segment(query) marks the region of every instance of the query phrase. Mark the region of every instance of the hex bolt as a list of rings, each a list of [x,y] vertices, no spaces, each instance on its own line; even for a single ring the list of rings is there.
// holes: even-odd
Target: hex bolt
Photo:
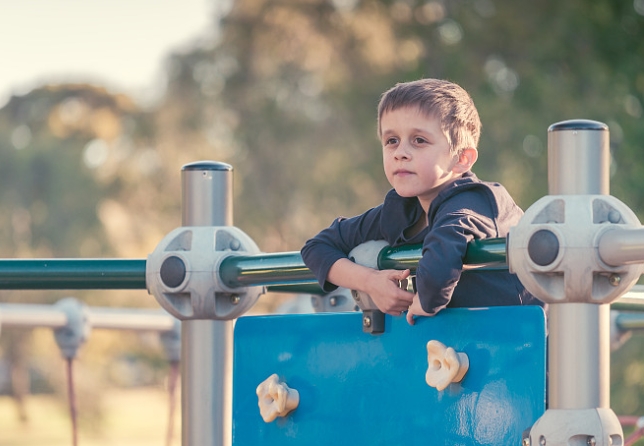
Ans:
[[[608,279],[610,285],[611,285],[615,287],[619,286],[622,277],[617,274],[611,274]]]
[[[230,300],[231,304],[236,305],[240,303],[241,299],[240,295],[234,294],[230,296]]]
[[[366,327],[370,327],[372,323],[371,318],[368,316],[364,316],[363,319],[363,326]]]

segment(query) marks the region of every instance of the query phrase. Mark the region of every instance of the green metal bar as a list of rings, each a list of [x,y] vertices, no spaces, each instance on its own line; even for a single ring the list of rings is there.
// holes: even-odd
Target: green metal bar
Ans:
[[[316,283],[315,275],[304,265],[300,252],[291,252],[242,256],[229,256],[221,262],[219,270],[221,280],[229,287],[242,287],[255,285],[274,286],[280,285],[299,286],[309,286]]]
[[[220,276],[224,284],[231,288],[258,285],[273,287],[280,285],[288,285],[288,288],[281,288],[281,291],[302,292],[299,287],[309,290],[316,281],[312,273],[304,264],[299,252],[288,252],[275,254],[264,254],[249,256],[232,256],[223,260],[220,266]],[[494,269],[507,268],[505,252],[505,239],[488,239],[469,244],[465,260],[470,268],[478,267],[488,269]],[[380,251],[378,258],[378,268],[383,269],[410,269],[415,270],[423,252],[420,244],[395,248],[387,247]]]
[[[479,268],[484,267],[487,269],[507,269],[507,243],[506,238],[489,238],[491,239],[475,240],[471,241],[468,245],[465,258],[465,264],[472,268]]]
[[[490,269],[507,269],[506,244],[506,238],[491,238],[493,239],[475,240],[469,243],[464,261],[465,269],[481,268]],[[380,252],[378,258],[378,265],[379,269],[395,269],[400,270],[409,269],[414,272],[422,255],[422,244],[394,248],[390,247],[383,248]]]
[[[0,289],[50,290],[65,289],[145,289],[146,259],[2,259],[0,263]],[[231,288],[251,286],[267,286],[270,291],[313,293],[321,293],[314,275],[304,264],[299,251],[228,257],[222,261],[219,271],[222,282]],[[469,267],[481,267],[487,269],[505,268],[505,239],[490,239],[469,243],[465,261]],[[415,269],[422,253],[420,244],[396,248],[383,248],[378,257],[379,269]]]
[[[422,245],[411,245],[394,248],[390,247],[383,248],[378,255],[377,263],[379,270],[390,269],[402,270],[409,269],[414,272],[422,255]]]
[[[0,263],[0,289],[28,290],[93,289],[146,289],[146,259],[2,259]]]
[[[617,328],[623,331],[642,329],[644,328],[644,315],[641,313],[619,313],[615,319],[615,324]]]
[[[267,286],[267,292],[287,293],[293,293],[308,294],[317,295],[321,296],[327,293],[321,288],[317,282],[309,284],[282,285]]]

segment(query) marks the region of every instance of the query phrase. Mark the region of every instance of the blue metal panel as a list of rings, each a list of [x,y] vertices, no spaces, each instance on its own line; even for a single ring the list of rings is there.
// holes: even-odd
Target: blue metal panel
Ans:
[[[538,307],[495,307],[472,309],[447,309],[432,318],[420,318],[414,326],[409,326],[403,317],[386,317],[386,332],[380,335],[363,334],[360,313],[265,316],[247,316],[238,319],[235,330],[233,403],[233,446],[265,446],[340,444],[345,445],[521,445],[521,433],[533,424],[545,410],[545,375],[546,341],[544,312]],[[469,356],[470,368],[462,381],[440,392],[426,384],[427,358],[426,343],[434,339]],[[261,419],[255,389],[274,372],[290,387],[300,391],[300,406],[286,417],[267,424]]]

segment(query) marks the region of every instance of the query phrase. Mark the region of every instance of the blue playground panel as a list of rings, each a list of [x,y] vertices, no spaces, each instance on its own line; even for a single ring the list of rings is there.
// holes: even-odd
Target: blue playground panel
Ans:
[[[433,318],[420,318],[414,326],[409,326],[403,317],[386,317],[386,333],[375,335],[362,332],[362,313],[333,313],[302,315],[250,316],[238,318],[235,329],[233,401],[233,446],[278,446],[291,445],[306,446],[330,444],[351,445],[443,445],[447,446],[468,445],[520,446],[522,435],[545,411],[546,342],[545,317],[541,308],[527,306],[445,310]],[[426,384],[425,375],[428,366],[426,345],[429,340],[436,340],[468,355],[470,367],[463,380],[440,392]],[[300,406],[284,418],[266,424],[260,416],[256,387],[273,373],[300,394]]]

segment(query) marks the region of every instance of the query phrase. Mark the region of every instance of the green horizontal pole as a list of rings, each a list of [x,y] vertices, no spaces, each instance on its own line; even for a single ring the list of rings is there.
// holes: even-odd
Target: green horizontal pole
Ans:
[[[464,261],[465,269],[483,268],[488,269],[507,269],[506,242],[506,238],[490,238],[492,239],[476,240],[469,242]],[[415,245],[403,246],[394,248],[390,247],[383,248],[380,252],[378,258],[378,265],[379,269],[393,269],[400,270],[409,269],[414,272],[422,255],[422,245]]]
[[[69,289],[146,289],[146,259],[0,259],[0,289],[48,290]],[[219,273],[223,283],[232,288],[252,286],[267,286],[269,291],[295,292],[316,294],[321,291],[313,274],[305,265],[299,252],[288,252],[226,257],[221,263]],[[470,267],[482,267],[488,269],[505,268],[505,239],[491,239],[470,243],[464,262]],[[408,269],[415,270],[422,253],[420,244],[396,248],[383,248],[378,257],[379,269]]]
[[[616,315],[615,320],[615,324],[618,329],[623,331],[634,330],[639,330],[644,328],[644,314],[640,313],[620,313]],[[610,309],[613,309],[612,305]],[[640,311],[642,310],[640,307]]]
[[[312,272],[307,268],[302,259],[300,252],[291,252],[242,256],[229,256],[221,262],[219,270],[220,277],[223,283],[232,288],[261,285],[266,286],[309,287],[317,282]]]
[[[223,260],[220,266],[220,276],[224,284],[233,288],[238,287],[263,285],[268,286],[270,291],[311,292],[312,285],[317,283],[312,273],[304,264],[299,252],[275,254],[264,254],[249,256],[232,256]],[[465,263],[468,268],[501,269],[507,269],[505,250],[505,238],[475,241],[469,244],[465,259]],[[378,258],[378,265],[379,269],[415,270],[422,254],[422,245],[410,245],[396,248],[387,247],[380,251]]]
[[[0,264],[0,289],[27,290],[49,290],[72,289],[80,290],[101,289],[146,289],[146,259],[1,259]]]

